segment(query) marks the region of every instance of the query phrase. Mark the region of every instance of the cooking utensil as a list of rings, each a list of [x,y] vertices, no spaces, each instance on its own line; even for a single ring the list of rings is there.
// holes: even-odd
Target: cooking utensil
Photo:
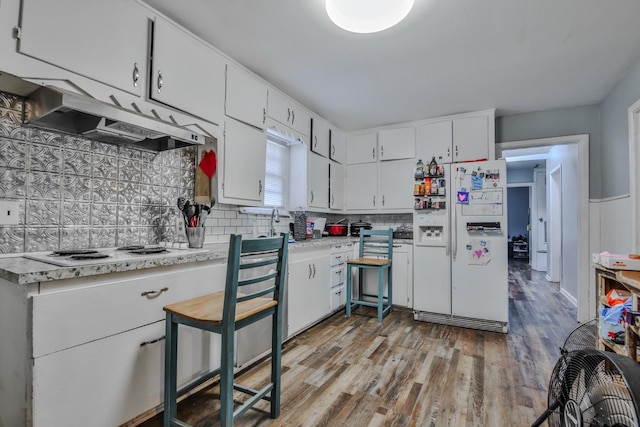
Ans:
[[[177,202],[177,206],[181,212],[182,210],[183,212],[186,202],[188,201],[183,197],[178,197]]]
[[[360,221],[360,222],[351,223],[351,233],[350,231],[351,236],[355,237],[359,237],[360,235],[360,231],[361,229],[365,229],[370,230],[372,227],[371,223],[364,222]]]
[[[329,236],[346,236],[348,233],[348,225],[346,224],[335,223],[333,224],[328,224],[326,227],[327,233],[328,231]]]

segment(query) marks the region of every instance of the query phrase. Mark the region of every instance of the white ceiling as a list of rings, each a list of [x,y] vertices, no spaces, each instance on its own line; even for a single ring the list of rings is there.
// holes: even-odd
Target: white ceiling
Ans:
[[[640,54],[640,0],[417,0],[410,15],[396,27],[374,34],[353,34],[335,27],[326,16],[323,0],[192,0],[188,2],[169,0],[144,0],[157,9],[345,131],[349,131],[495,107],[498,116],[526,112],[599,103],[628,71]]]

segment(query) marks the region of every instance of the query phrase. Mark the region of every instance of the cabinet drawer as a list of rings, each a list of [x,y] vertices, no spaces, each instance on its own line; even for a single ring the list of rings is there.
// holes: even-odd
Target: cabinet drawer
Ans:
[[[164,305],[224,289],[224,278],[227,264],[216,264],[185,270],[159,273],[95,286],[75,289],[33,297],[33,358],[38,357],[165,319]]]
[[[35,359],[33,369],[33,426],[76,426],[111,427],[120,425],[163,402],[164,340],[157,340],[165,334],[164,320],[149,325]],[[178,358],[178,381],[179,387],[200,375],[193,375],[219,366],[220,354],[220,338],[213,334],[205,334],[192,328],[180,327],[179,352],[183,357]]]
[[[330,266],[332,267],[337,266],[343,264],[346,258],[344,252],[339,252],[337,253],[332,253],[330,257]]]
[[[345,267],[342,266],[334,268],[331,271],[331,288],[335,287],[344,283],[344,268]]]
[[[346,297],[344,285],[336,288],[331,289],[330,298],[330,306],[332,312],[344,306],[345,305]]]

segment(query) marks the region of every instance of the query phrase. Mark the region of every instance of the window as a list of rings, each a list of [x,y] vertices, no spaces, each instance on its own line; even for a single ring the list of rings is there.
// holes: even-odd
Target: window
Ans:
[[[286,142],[268,132],[267,137],[266,165],[265,172],[265,184],[264,207],[273,207],[284,208],[286,204],[286,197],[288,192],[289,149]]]

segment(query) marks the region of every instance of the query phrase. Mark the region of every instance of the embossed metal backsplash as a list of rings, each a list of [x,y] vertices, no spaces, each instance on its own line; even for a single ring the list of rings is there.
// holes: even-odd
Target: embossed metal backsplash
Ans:
[[[16,226],[0,226],[0,253],[43,251],[77,247],[110,247],[133,244],[150,244],[165,240],[173,240],[177,232],[175,219],[179,217],[175,201],[179,196],[193,198],[195,159],[195,148],[187,148],[156,153],[137,150],[21,126],[22,98],[0,92],[0,199],[12,199],[20,202],[20,223]]]

